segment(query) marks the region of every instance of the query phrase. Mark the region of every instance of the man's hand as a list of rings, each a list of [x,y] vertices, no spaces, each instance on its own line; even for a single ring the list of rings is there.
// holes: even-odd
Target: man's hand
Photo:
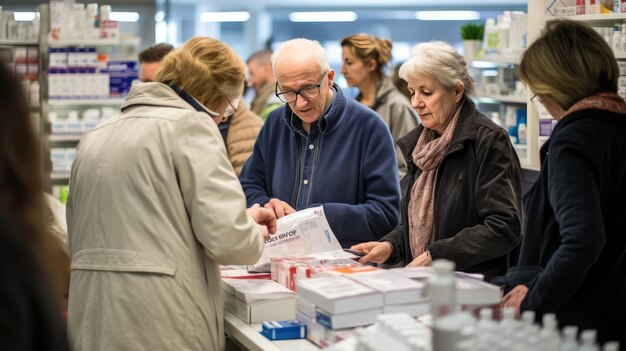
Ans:
[[[510,291],[504,296],[502,301],[502,305],[506,307],[511,307],[515,308],[516,312],[516,317],[520,316],[521,303],[525,298],[529,290],[527,286],[523,285],[518,285]]]
[[[281,200],[273,198],[267,203],[266,203],[264,207],[274,212],[277,218],[281,218],[285,216],[296,212],[296,210],[292,208],[289,204]]]
[[[247,214],[248,215],[253,218],[256,223],[261,227],[263,231],[264,239],[267,240],[271,234],[275,233],[277,228],[276,217],[273,211],[265,208],[261,208],[258,204],[254,204],[254,205],[246,210]]]
[[[360,258],[357,262],[364,263],[370,262],[379,263],[384,263],[391,255],[393,251],[393,247],[390,242],[386,241],[381,242],[371,241],[373,242],[362,243],[351,247],[352,250],[356,250],[364,252],[366,255]]]
[[[429,266],[432,262],[432,257],[431,257],[429,252],[425,251],[407,265],[406,267],[412,267]]]

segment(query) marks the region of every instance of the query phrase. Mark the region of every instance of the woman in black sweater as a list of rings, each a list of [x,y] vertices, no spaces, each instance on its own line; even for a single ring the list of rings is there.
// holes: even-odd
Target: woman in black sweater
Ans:
[[[565,20],[548,21],[543,35],[527,49],[520,64],[520,77],[535,94],[531,100],[544,105],[547,110],[558,122],[549,139],[541,149],[541,172],[539,178],[524,200],[525,228],[518,266],[510,270],[506,277],[496,281],[513,288],[504,298],[504,304],[523,310],[535,310],[539,318],[546,313],[556,313],[561,326],[575,325],[582,329],[597,329],[599,341],[618,340],[626,344],[626,227],[626,103],[617,93],[619,70],[612,51],[603,39],[591,28],[581,23]]]

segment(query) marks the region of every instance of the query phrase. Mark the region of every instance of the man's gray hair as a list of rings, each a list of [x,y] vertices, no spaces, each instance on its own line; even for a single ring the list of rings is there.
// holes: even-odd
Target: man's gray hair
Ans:
[[[295,38],[287,41],[281,44],[278,48],[272,55],[271,59],[273,72],[276,79],[277,79],[277,64],[284,53],[290,54],[297,53],[300,55],[303,53],[314,56],[320,68],[320,71],[326,71],[330,69],[326,52],[325,51],[318,41],[302,38]]]
[[[447,88],[451,89],[455,87],[458,82],[462,83],[464,87],[464,95],[469,96],[474,94],[473,80],[468,72],[465,59],[451,46],[447,43],[440,41],[430,41],[432,42],[421,43],[413,47],[410,58],[400,67],[399,76],[407,82],[410,77],[414,77],[419,74],[429,76],[438,81]]]

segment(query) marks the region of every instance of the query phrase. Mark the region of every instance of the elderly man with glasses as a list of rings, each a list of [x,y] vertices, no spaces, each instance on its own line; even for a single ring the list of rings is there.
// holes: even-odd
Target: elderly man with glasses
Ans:
[[[305,208],[322,205],[331,227],[344,248],[358,243],[378,239],[393,229],[399,223],[399,207],[400,197],[397,165],[393,141],[389,130],[383,121],[375,112],[352,99],[347,98],[333,81],[335,72],[329,66],[326,53],[317,41],[302,39],[294,39],[283,43],[272,56],[273,71],[276,77],[276,94],[285,104],[270,113],[257,139],[252,155],[244,165],[240,178],[249,204],[259,204],[273,210],[279,218]]]

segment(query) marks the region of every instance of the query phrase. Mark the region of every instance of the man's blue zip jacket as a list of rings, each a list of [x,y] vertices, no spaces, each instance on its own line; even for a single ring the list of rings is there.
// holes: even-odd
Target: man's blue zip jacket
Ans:
[[[340,88],[334,84],[334,97],[322,117],[312,124],[308,135],[302,128],[301,121],[287,104],[271,112],[259,134],[252,154],[243,167],[240,178],[249,206],[257,203],[263,206],[272,198],[283,200],[297,210],[323,205],[331,228],[344,248],[361,242],[378,240],[393,229],[399,222],[399,207],[400,199],[399,182],[394,145],[389,129],[378,115],[366,106],[344,96]]]

